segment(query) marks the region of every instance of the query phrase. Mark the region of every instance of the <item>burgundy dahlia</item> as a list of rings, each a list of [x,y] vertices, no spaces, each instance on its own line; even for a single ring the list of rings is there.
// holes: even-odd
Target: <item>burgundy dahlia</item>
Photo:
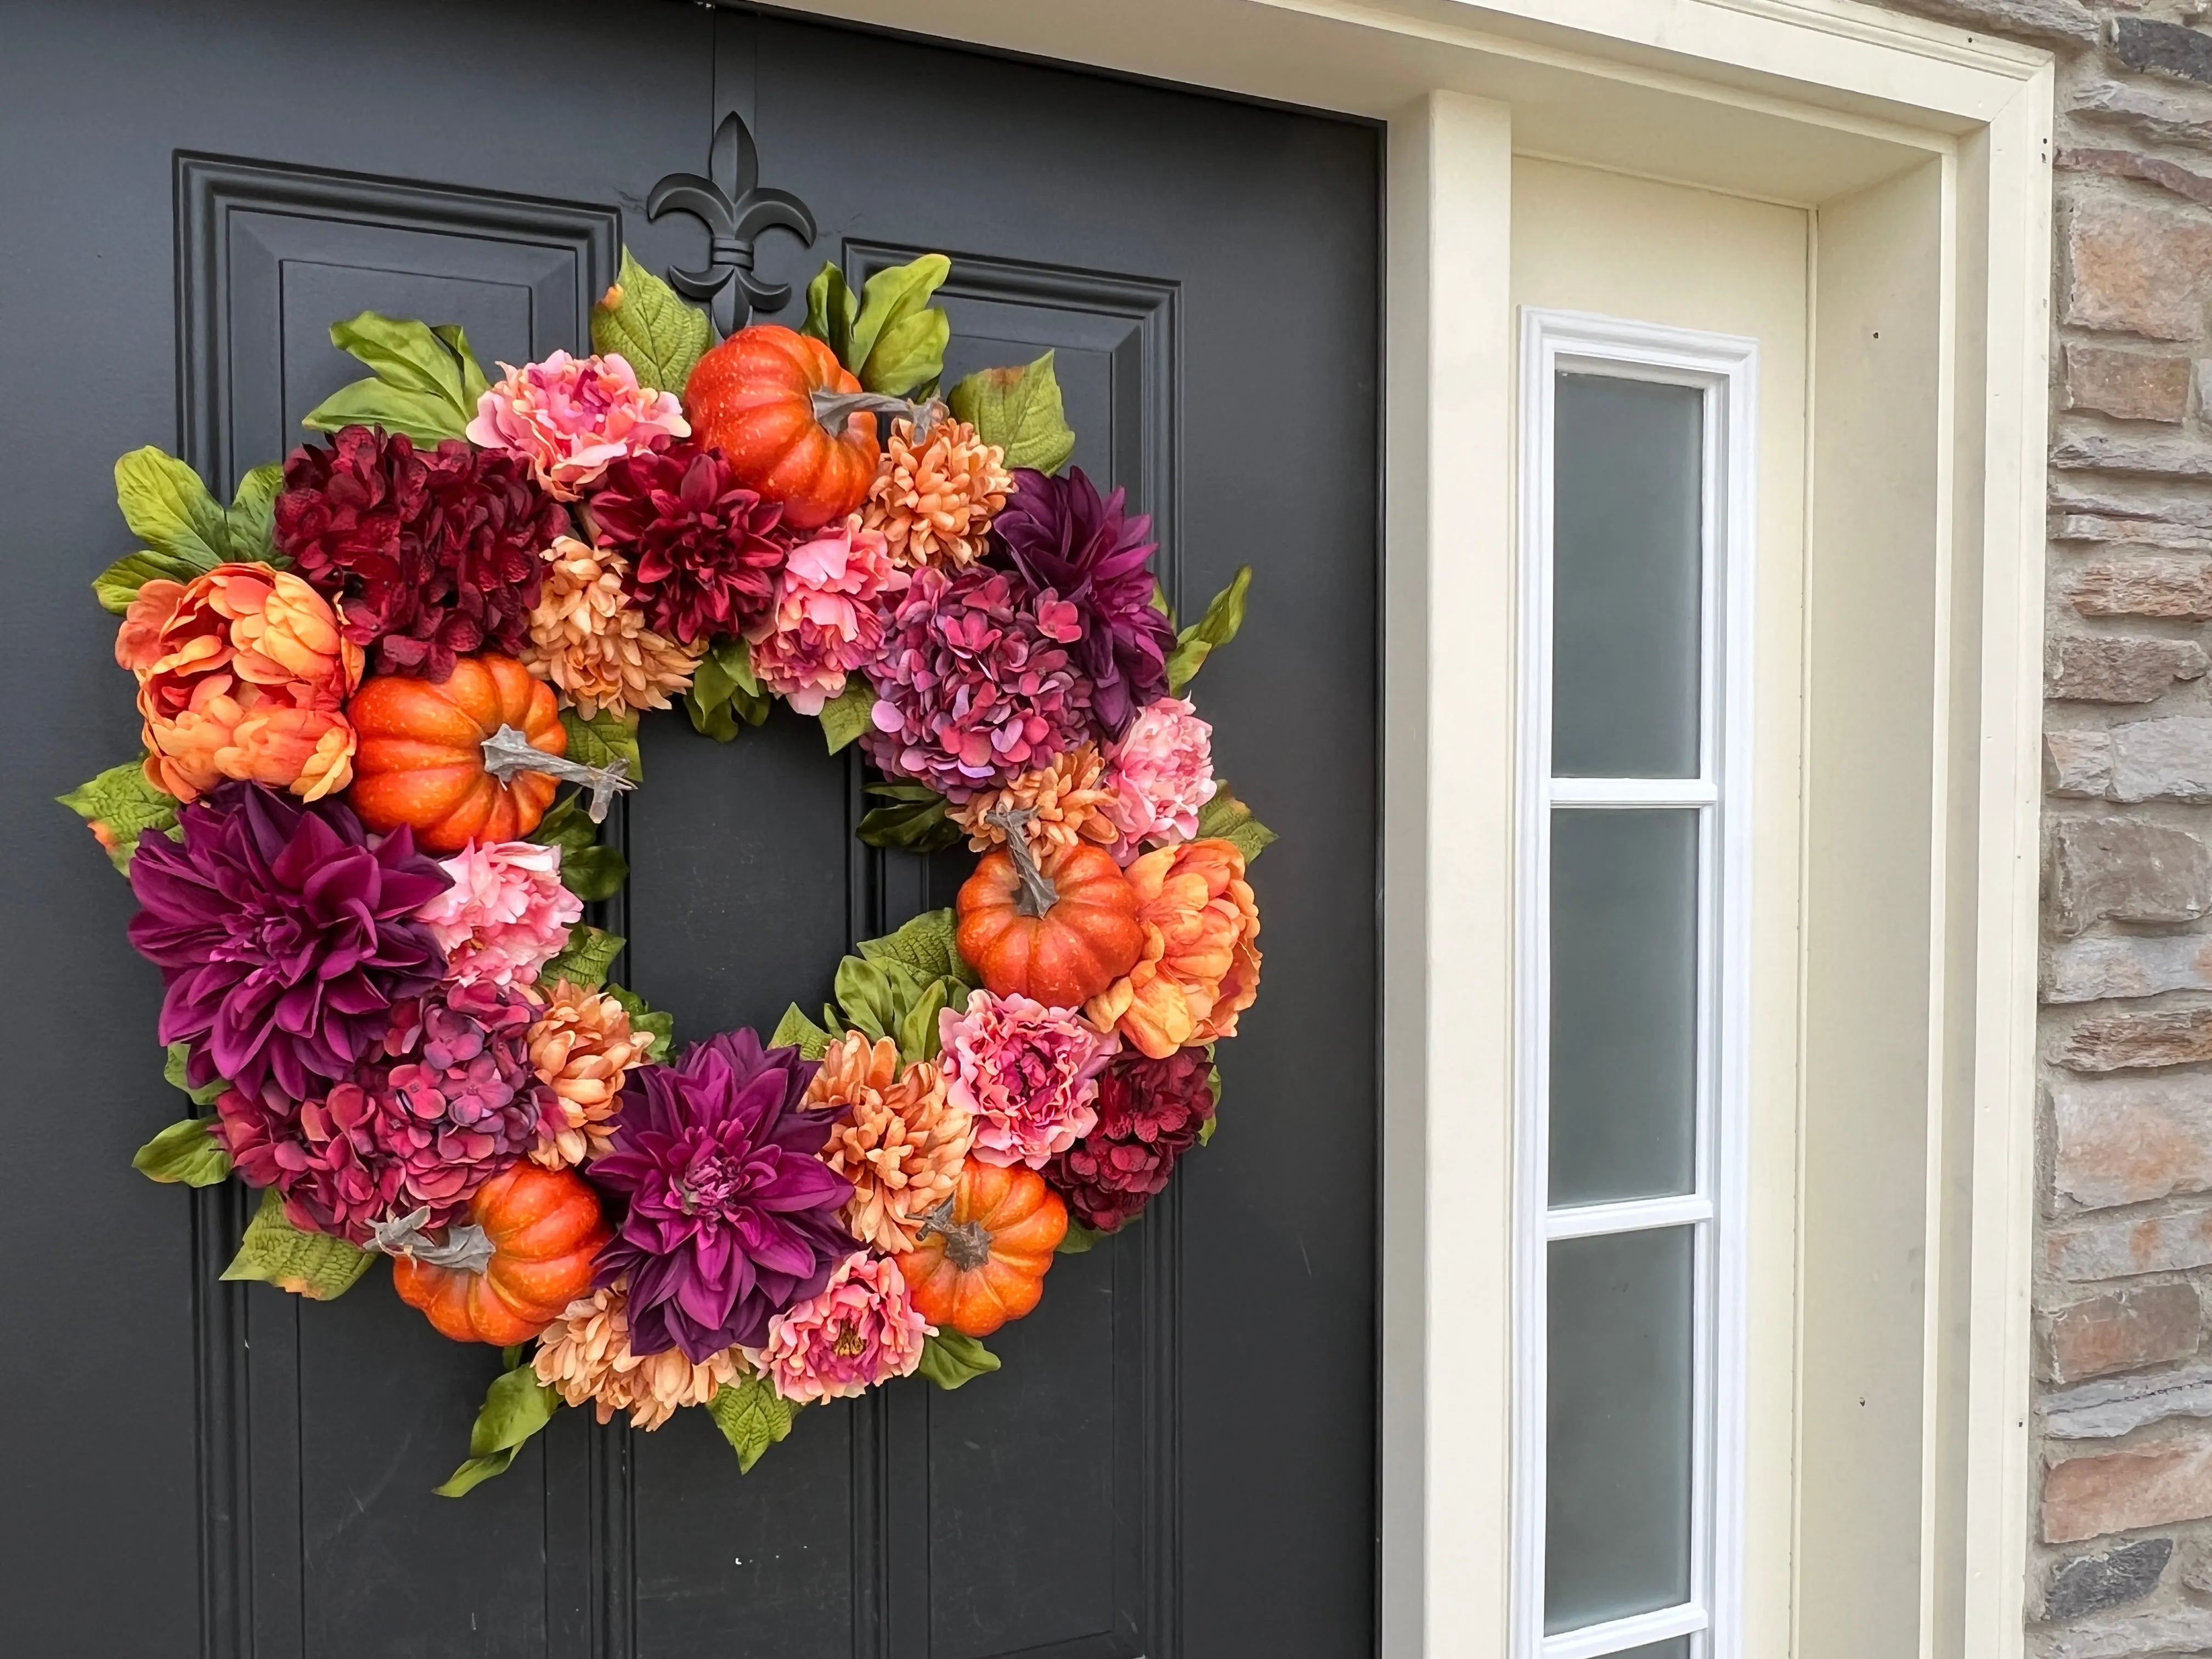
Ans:
[[[994,544],[1036,591],[1073,606],[1082,633],[1073,647],[1077,665],[1092,684],[1091,711],[1105,737],[1119,737],[1139,709],[1166,692],[1166,657],[1176,641],[1170,621],[1152,603],[1156,584],[1146,562],[1155,549],[1149,515],[1124,516],[1122,489],[1103,498],[1081,469],[1072,468],[1063,476],[1049,476],[1025,468],[1015,472],[1016,489],[991,527]]]
[[[1080,631],[1071,605],[1034,593],[1019,574],[977,565],[951,574],[934,566],[916,572],[890,619],[881,653],[866,670],[877,695],[871,729],[860,739],[870,759],[888,775],[920,780],[958,805],[977,792],[1001,787],[1023,773],[1043,768],[1089,736],[1091,685],[1071,659],[1069,647]]]
[[[853,1247],[838,1211],[853,1198],[853,1184],[820,1161],[831,1120],[799,1107],[816,1066],[788,1047],[764,1050],[756,1032],[740,1029],[691,1046],[677,1066],[648,1065],[630,1073],[622,1091],[626,1103],[610,1152],[589,1166],[592,1182],[627,1196],[627,1216],[599,1259],[599,1284],[608,1285],[627,1273],[630,1347],[641,1356],[676,1347],[696,1364],[735,1345],[763,1346],[771,1317],[823,1290],[834,1267]]]
[[[367,1243],[373,1224],[428,1206],[433,1228],[457,1219],[482,1183],[515,1163],[536,1140],[550,1110],[558,1118],[557,1097],[532,1067],[526,1038],[536,1012],[521,992],[480,981],[446,984],[394,1007],[380,1053],[321,1098],[295,1103],[275,1091],[231,1089],[217,1098],[218,1129],[243,1178],[252,1185],[277,1187],[295,1225]]]
[[[1095,1129],[1044,1167],[1044,1176],[1082,1224],[1102,1231],[1114,1231],[1139,1213],[1150,1199],[1166,1187],[1178,1158],[1191,1147],[1214,1112],[1211,1058],[1203,1047],[1182,1048],[1162,1060],[1127,1051],[1110,1063],[1099,1079]]]
[[[544,550],[568,528],[565,516],[516,456],[449,439],[424,453],[405,435],[356,425],[341,429],[328,446],[304,445],[289,457],[275,509],[276,542],[308,581],[341,608],[349,638],[376,649],[376,669],[447,679],[457,656],[489,647],[518,655],[528,642],[528,617],[540,594]]]
[[[128,926],[131,944],[162,969],[166,988],[158,1037],[190,1044],[188,1074],[196,1086],[221,1078],[255,1095],[270,1086],[296,1101],[352,1074],[356,1065],[385,1036],[393,1006],[432,987],[445,972],[445,956],[415,909],[451,884],[441,866],[416,853],[404,828],[372,846],[354,811],[334,799],[307,805],[263,785],[230,781],[180,810],[181,841],[143,831],[129,874],[142,909]]]
[[[630,560],[630,586],[653,629],[690,646],[737,634],[769,612],[787,548],[775,534],[782,508],[740,485],[720,451],[680,442],[665,450],[638,453],[612,462],[587,507],[600,542]]]

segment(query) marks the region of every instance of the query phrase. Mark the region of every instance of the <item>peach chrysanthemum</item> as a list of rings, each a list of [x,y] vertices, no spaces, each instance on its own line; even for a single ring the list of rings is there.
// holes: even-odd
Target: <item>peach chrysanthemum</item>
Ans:
[[[1006,842],[1006,815],[1025,811],[1030,815],[1022,821],[1031,852],[1040,856],[1047,850],[1063,851],[1084,840],[1111,845],[1119,835],[1115,823],[1105,815],[1115,799],[1114,791],[1105,784],[1103,759],[1096,744],[1087,741],[1042,769],[1021,774],[1002,789],[976,795],[947,812],[950,819],[968,832],[970,849],[981,852]]]
[[[532,1367],[541,1381],[554,1387],[571,1407],[591,1403],[601,1425],[611,1421],[616,1411],[629,1410],[632,1426],[648,1431],[660,1427],[679,1407],[708,1404],[721,1384],[736,1380],[750,1368],[741,1352],[732,1347],[695,1364],[675,1346],[653,1355],[639,1356],[629,1348],[624,1286],[619,1282],[571,1303],[540,1337]]]
[[[538,1142],[530,1153],[532,1162],[555,1169],[576,1165],[605,1152],[614,1133],[624,1075],[645,1061],[653,1039],[649,1033],[635,1030],[623,1006],[610,995],[575,985],[563,977],[550,988],[538,987],[545,1006],[528,1030],[527,1045],[532,1067],[556,1096],[560,1116],[556,1127],[542,1122]]]
[[[841,1213],[855,1239],[890,1254],[912,1249],[926,1215],[951,1197],[971,1139],[971,1115],[947,1100],[943,1079],[935,1064],[921,1060],[901,1070],[896,1043],[886,1037],[872,1043],[860,1033],[849,1033],[830,1044],[805,1097],[805,1106],[838,1110],[838,1119],[821,1156],[830,1168],[854,1182],[854,1196]]]
[[[917,442],[910,420],[896,421],[863,512],[865,527],[882,532],[893,563],[908,570],[931,564],[955,569],[981,557],[986,531],[1014,486],[1000,446],[984,443],[969,423],[948,418],[937,421]]]
[[[521,656],[526,665],[562,693],[586,719],[608,708],[621,712],[663,708],[690,686],[699,654],[653,630],[623,586],[629,563],[616,552],[561,536],[542,555],[547,562],[539,601],[529,617],[530,641]]]

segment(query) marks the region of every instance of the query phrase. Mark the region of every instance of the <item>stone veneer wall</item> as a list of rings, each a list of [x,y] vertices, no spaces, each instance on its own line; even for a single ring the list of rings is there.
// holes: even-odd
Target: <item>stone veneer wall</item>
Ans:
[[[2204,0],[2087,8],[2071,0],[1896,0],[1905,9],[2051,47],[2058,55],[2046,676],[2044,926],[2035,1507],[2027,1607],[2031,1653],[2057,1659],[2212,1651],[2212,25]]]

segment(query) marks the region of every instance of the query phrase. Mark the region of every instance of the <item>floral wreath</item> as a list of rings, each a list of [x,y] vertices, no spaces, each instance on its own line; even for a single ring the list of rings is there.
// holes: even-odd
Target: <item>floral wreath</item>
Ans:
[[[382,1254],[398,1293],[446,1337],[505,1349],[449,1497],[501,1472],[562,1402],[655,1430],[683,1406],[704,1406],[750,1468],[802,1407],[917,1374],[950,1389],[1000,1365],[980,1340],[1036,1307],[1052,1261],[1131,1223],[1215,1125],[1216,1048],[1257,993],[1259,919],[1245,865],[1273,837],[1212,775],[1210,728],[1180,692],[1241,623],[1249,568],[1180,631],[1152,574],[1150,523],[1075,469],[1051,356],[939,388],[950,322],[930,301],[950,262],[931,254],[851,288],[833,264],[811,283],[804,331],[758,324],[727,337],[627,254],[592,318],[592,351],[483,374],[461,330],[362,313],[330,335],[371,370],[305,417],[324,441],[247,473],[226,508],[183,461],[147,447],[116,465],[121,514],[143,545],[94,581],[137,688],[145,753],[65,795],[134,887],[131,943],[162,971],[166,1075],[199,1109],[149,1139],[133,1160],[153,1180],[206,1187],[234,1176],[264,1194],[224,1279],[259,1279],[316,1300],[343,1294]],[[628,873],[597,831],[613,795],[639,784],[638,718],[680,700],[698,731],[727,743],[779,699],[821,723],[830,753],[857,741],[881,779],[858,833],[870,845],[981,854],[957,901],[844,957],[820,1024],[793,1006],[771,1036],[724,1031],[677,1050],[671,1018],[605,978],[623,940],[582,920]]]

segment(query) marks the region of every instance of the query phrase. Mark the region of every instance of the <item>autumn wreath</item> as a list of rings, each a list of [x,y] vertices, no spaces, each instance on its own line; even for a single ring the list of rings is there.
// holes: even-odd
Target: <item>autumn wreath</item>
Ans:
[[[756,325],[716,343],[708,319],[629,258],[592,316],[593,356],[556,353],[488,380],[461,330],[363,313],[331,335],[371,370],[306,417],[327,439],[246,474],[226,508],[185,464],[149,447],[116,465],[121,514],[143,546],[95,579],[143,717],[144,754],[65,796],[129,877],[140,907],[129,938],[161,971],[168,1079],[202,1110],[155,1135],[134,1160],[153,1179],[204,1187],[235,1176],[264,1194],[227,1276],[332,1298],[388,1255],[396,1291],[446,1336],[507,1350],[448,1495],[498,1474],[562,1401],[656,1429],[680,1406],[705,1406],[750,1467],[803,1406],[917,1373],[949,1389],[999,1365],[980,1340],[1036,1306],[1054,1258],[1128,1224],[1213,1126],[1216,1048],[1256,994],[1259,921],[1245,866],[1270,837],[1212,775],[1209,727],[1180,692],[1240,623],[1249,570],[1180,632],[1149,567],[1150,523],[1074,469],[1051,356],[939,387],[950,324],[931,301],[950,264],[931,255],[850,288],[833,264],[811,283],[805,330]],[[607,978],[623,940],[582,920],[627,874],[598,831],[611,797],[640,783],[638,718],[680,700],[700,732],[730,742],[780,699],[821,724],[831,753],[856,741],[881,780],[858,833],[872,845],[981,854],[954,909],[922,915],[843,959],[819,1024],[794,1006],[769,1037],[740,1029],[677,1048],[669,1018]]]

